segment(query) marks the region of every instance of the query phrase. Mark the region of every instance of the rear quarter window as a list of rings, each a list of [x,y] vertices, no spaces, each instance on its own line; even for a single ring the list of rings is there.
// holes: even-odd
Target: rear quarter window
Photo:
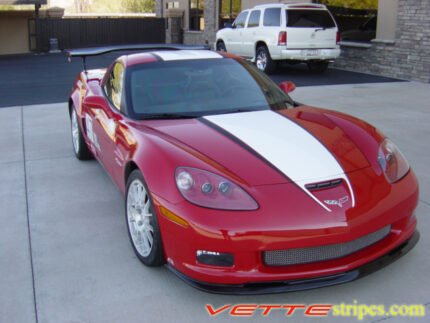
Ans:
[[[280,12],[281,14],[281,8],[266,8],[264,12],[263,25],[266,26],[280,26],[281,21],[281,17]]]
[[[331,28],[336,27],[335,23],[332,17],[327,10],[305,10],[307,9],[299,10],[295,9],[295,10],[290,9],[286,11],[287,23],[287,27],[315,28]]]

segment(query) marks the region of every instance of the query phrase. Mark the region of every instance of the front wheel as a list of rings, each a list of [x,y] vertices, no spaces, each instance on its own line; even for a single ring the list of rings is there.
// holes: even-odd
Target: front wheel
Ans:
[[[225,44],[223,41],[218,41],[216,45],[216,50],[220,52],[227,52]]]
[[[159,227],[152,200],[140,170],[134,170],[130,175],[127,182],[126,201],[126,218],[129,237],[135,253],[139,260],[146,265],[151,267],[164,265],[164,260],[163,251]]]
[[[256,60],[255,62],[258,69],[268,74],[270,74],[274,72],[276,68],[276,62],[272,60],[272,59],[268,50],[266,46],[261,46],[257,48],[256,55]]]

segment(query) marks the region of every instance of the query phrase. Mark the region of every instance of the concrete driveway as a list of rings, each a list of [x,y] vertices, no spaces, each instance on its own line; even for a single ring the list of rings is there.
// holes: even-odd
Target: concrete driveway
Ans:
[[[153,269],[145,267],[136,259],[128,240],[123,213],[123,199],[97,161],[81,162],[73,158],[66,104],[0,108],[0,322],[35,323],[100,323],[174,322],[237,321],[250,322],[265,321],[284,322],[291,319],[276,311],[268,318],[262,318],[260,314],[242,320],[223,314],[210,319],[204,307],[207,303],[217,307],[225,304],[248,303],[290,303],[351,303],[355,301],[366,304],[426,304],[427,313],[430,309],[430,274],[430,218],[430,149],[430,85],[413,83],[381,83],[298,88],[293,96],[296,100],[317,106],[328,107],[358,116],[376,125],[397,143],[408,158],[418,176],[421,186],[421,197],[417,211],[421,240],[414,250],[394,264],[370,276],[349,284],[316,290],[274,295],[240,297],[208,294],[189,287],[164,268]],[[428,322],[428,317],[419,319],[366,317],[363,322],[410,322]],[[296,322],[308,322],[314,320],[297,313],[292,319]],[[342,322],[354,322],[356,319],[336,318]],[[327,322],[335,320],[331,317],[321,320]]]

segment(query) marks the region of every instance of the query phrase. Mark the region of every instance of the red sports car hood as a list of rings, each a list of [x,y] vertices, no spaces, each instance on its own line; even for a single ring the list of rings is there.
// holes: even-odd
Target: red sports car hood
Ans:
[[[378,147],[378,134],[374,128],[363,122],[336,112],[303,106],[297,108],[285,110],[281,112],[267,111],[260,111],[208,116],[198,119],[146,121],[146,125],[195,150],[238,176],[251,186],[255,186],[293,182],[302,188],[306,185],[338,179],[342,179],[349,185],[347,173],[371,166],[368,160],[372,157],[376,160],[376,154]]]

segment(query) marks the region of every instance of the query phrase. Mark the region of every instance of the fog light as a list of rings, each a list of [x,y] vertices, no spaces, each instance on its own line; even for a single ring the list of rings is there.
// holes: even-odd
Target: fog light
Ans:
[[[234,265],[234,258],[232,254],[216,252],[214,251],[210,251],[198,250],[196,253],[196,257],[198,262],[202,264],[215,266],[230,267]]]

